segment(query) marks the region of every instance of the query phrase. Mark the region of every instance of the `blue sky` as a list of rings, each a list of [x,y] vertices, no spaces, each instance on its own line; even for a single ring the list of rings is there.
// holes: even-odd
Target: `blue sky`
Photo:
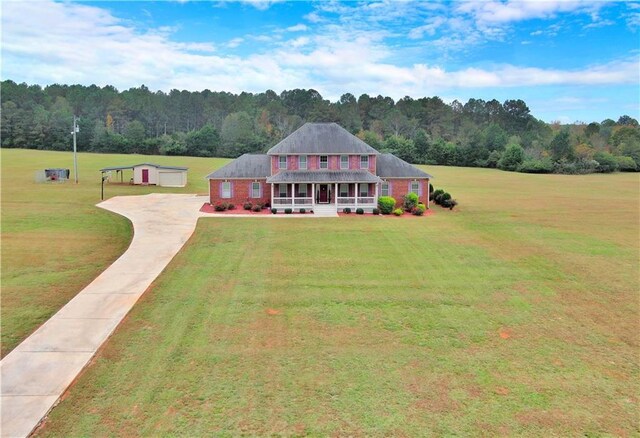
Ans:
[[[335,101],[344,93],[392,96],[392,98],[438,96],[449,102],[456,99],[464,103],[470,98],[494,99],[524,99],[535,116],[546,121],[599,121],[627,114],[640,119],[640,2],[573,1],[497,1],[421,2],[399,1],[343,2],[292,2],[268,0],[216,2],[195,1],[69,2],[41,1],[2,2],[2,79],[45,85],[53,83],[111,84],[122,90],[144,84],[155,91],[176,89],[261,92],[270,89],[315,88],[326,98]]]

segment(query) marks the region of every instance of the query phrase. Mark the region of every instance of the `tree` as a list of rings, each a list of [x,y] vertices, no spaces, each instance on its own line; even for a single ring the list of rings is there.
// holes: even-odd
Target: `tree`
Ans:
[[[146,137],[144,124],[137,120],[128,123],[125,129],[125,137],[131,147],[132,151],[138,153],[141,151],[143,142]]]
[[[416,161],[416,152],[414,142],[410,140],[400,136],[390,136],[385,140],[384,145],[384,150],[391,153],[408,162],[413,163]]]
[[[598,166],[597,171],[603,173],[610,173],[616,171],[618,167],[618,164],[616,158],[608,152],[601,151],[597,151],[594,155],[593,159],[598,162]]]
[[[253,131],[253,123],[251,117],[245,112],[237,112],[228,115],[224,120],[221,134],[223,145],[221,152],[223,156],[232,157],[236,157],[246,152],[250,152],[255,143],[255,137]]]
[[[618,119],[617,123],[618,125],[631,126],[638,126],[638,121],[635,119],[627,115],[623,115]]]
[[[499,161],[497,167],[503,170],[515,171],[522,163],[524,159],[524,151],[520,145],[516,144],[509,144],[506,148]]]
[[[549,145],[549,148],[551,152],[553,159],[557,161],[557,160],[566,159],[570,160],[574,157],[574,153],[570,143],[570,135],[568,129],[563,129],[556,134]]]
[[[191,156],[213,157],[216,156],[220,142],[220,136],[215,128],[211,125],[207,124],[197,131],[193,131],[188,134],[186,140],[186,153]]]

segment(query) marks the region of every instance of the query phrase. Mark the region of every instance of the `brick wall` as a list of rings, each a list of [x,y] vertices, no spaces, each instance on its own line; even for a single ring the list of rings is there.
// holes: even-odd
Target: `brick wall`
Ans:
[[[394,179],[390,178],[383,181],[390,183],[390,193],[388,195],[396,199],[396,206],[399,207],[402,205],[403,198],[410,190],[409,183],[416,180],[414,179]],[[419,202],[423,203],[428,206],[429,204],[428,198],[429,192],[429,179],[418,179],[420,186]],[[379,188],[379,196],[382,196],[381,188]]]
[[[237,208],[241,208],[244,203],[248,201],[253,203],[262,202],[270,202],[270,185],[266,183],[266,179],[249,180],[244,179],[240,180],[227,180],[231,182],[231,198],[222,198],[221,196],[222,184],[223,180],[209,180],[210,188],[210,203],[214,204],[218,202],[230,202],[236,205]],[[261,198],[251,198],[251,182],[260,182],[261,186]]]

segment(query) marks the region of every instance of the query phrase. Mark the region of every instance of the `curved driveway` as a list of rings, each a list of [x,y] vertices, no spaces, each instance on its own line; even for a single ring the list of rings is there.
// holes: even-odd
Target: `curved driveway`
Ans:
[[[2,437],[20,437],[29,435],[106,340],[152,282],[162,271],[193,233],[198,217],[204,215],[198,211],[207,198],[193,195],[151,194],[152,195],[115,197],[103,202],[98,206],[129,218],[133,222],[134,236],[126,252],[36,331],[0,361],[1,415],[0,432]]]

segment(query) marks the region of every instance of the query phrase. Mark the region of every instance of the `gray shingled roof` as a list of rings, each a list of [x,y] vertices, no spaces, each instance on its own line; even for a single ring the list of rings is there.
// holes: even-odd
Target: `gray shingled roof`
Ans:
[[[272,155],[285,154],[379,154],[376,150],[337,124],[335,123],[306,123],[270,149],[267,154]]]
[[[244,154],[226,165],[208,175],[206,179],[248,178],[265,178],[271,174],[271,170],[270,157],[264,154]]]
[[[375,183],[380,182],[379,178],[365,170],[353,171],[306,171],[282,171],[275,175],[267,178],[267,183],[333,183],[342,182],[347,183],[352,182]]]
[[[377,175],[381,178],[432,178],[432,176],[392,154],[386,153],[378,156],[376,164]]]
[[[142,163],[133,165],[125,166],[120,166],[108,167],[100,169],[100,172],[104,172],[118,170],[123,170],[132,169],[139,166],[149,166],[154,167],[159,169],[178,170],[188,170],[188,167],[169,166],[165,166],[156,164],[148,163]]]

